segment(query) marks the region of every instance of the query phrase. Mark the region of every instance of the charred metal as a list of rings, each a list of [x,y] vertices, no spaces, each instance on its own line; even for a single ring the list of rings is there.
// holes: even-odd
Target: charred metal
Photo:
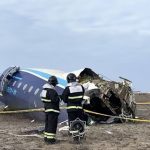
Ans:
[[[134,95],[134,94],[131,88],[131,83],[132,82],[127,79],[120,77],[122,80],[122,82],[110,81],[104,79],[90,69],[86,67],[80,74],[78,78],[79,78],[79,82],[82,83],[86,90],[85,95],[89,97],[90,101],[90,103],[86,104],[84,104],[84,109],[91,110],[91,111],[106,114],[112,116],[119,116],[123,118],[135,118],[136,106]],[[106,123],[117,122],[123,122],[127,120],[123,119],[118,119],[111,117],[89,114],[90,117],[97,122],[101,122],[106,121]],[[112,121],[108,120],[109,118],[113,118]]]

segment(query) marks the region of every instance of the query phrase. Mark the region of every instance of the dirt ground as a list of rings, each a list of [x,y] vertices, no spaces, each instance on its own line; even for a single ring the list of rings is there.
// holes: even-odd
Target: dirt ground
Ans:
[[[35,134],[31,131],[38,129],[44,126],[44,123],[34,121],[24,115],[20,114],[16,114],[14,115],[0,115],[0,150],[51,150],[49,149],[58,150],[114,150],[150,150],[150,123],[132,122],[120,124],[101,124],[87,127],[89,128],[86,131],[86,139],[80,144],[74,144],[71,138],[67,134],[66,132],[58,132],[57,135],[58,143],[54,145],[48,145],[43,142],[43,136],[39,134]],[[137,105],[137,116],[144,119],[150,119],[150,105]],[[136,98],[138,103],[144,100]],[[149,101],[150,103],[150,98]]]

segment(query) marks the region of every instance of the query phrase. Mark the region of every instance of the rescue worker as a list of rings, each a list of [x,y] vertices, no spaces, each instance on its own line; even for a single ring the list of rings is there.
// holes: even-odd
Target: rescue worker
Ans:
[[[67,109],[68,115],[69,127],[70,125],[70,121],[72,121],[76,119],[77,118],[81,119],[79,120],[84,120],[84,113],[83,109],[82,104],[84,93],[84,89],[82,85],[77,82],[77,78],[75,74],[71,73],[67,75],[67,80],[68,84],[63,92],[62,97],[63,100],[66,104],[67,102]]]
[[[58,83],[58,81],[56,77],[55,76],[51,76],[48,81],[48,83],[46,83],[43,87],[43,89],[41,95],[41,100],[44,104],[45,112],[45,124],[44,141],[47,142],[49,144],[54,144],[56,141],[56,137],[55,139],[56,134],[57,126],[59,111],[60,111],[59,108],[59,103],[60,99],[57,92],[56,93],[55,87]]]

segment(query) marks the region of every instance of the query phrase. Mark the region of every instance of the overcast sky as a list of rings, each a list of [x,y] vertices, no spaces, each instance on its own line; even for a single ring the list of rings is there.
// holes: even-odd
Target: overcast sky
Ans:
[[[0,0],[0,68],[0,72],[10,66],[16,65],[25,68],[32,67],[41,68],[56,69],[66,71],[70,71],[86,67],[90,67],[96,72],[105,76],[113,80],[118,80],[118,76],[122,76],[133,81],[133,89],[145,92],[150,92],[150,20],[150,0]]]

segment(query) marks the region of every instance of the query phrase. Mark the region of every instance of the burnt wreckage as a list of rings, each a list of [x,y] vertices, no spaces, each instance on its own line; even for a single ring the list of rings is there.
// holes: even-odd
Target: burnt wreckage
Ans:
[[[80,74],[78,77],[79,81],[85,88],[85,95],[90,98],[89,99],[90,103],[84,104],[84,109],[93,111],[94,112],[105,114],[110,116],[100,115],[95,115],[88,113],[91,118],[96,122],[100,122],[107,121],[103,123],[120,122],[124,122],[128,120],[122,118],[135,118],[136,106],[134,95],[134,94],[130,86],[132,82],[127,79],[120,77],[122,80],[122,82],[110,81],[104,79],[90,69],[89,68],[85,68]],[[111,117],[111,116],[118,116],[121,117],[120,119]],[[111,122],[109,119],[111,118]]]

